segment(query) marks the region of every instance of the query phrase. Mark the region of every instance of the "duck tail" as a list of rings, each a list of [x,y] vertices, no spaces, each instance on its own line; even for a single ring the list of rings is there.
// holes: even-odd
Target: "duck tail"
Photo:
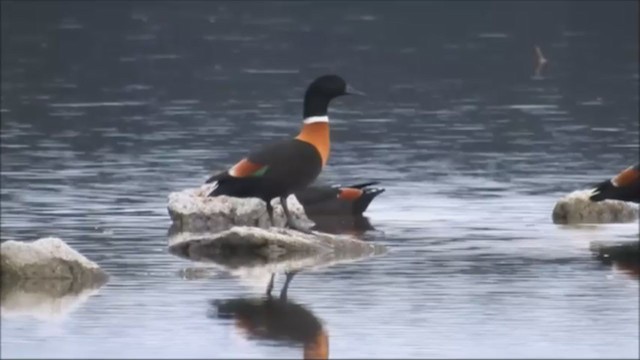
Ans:
[[[205,184],[209,184],[219,180],[227,176],[228,176],[228,171],[225,170],[225,171],[220,172],[209,177],[205,182]]]
[[[375,197],[376,197],[386,190],[383,188],[365,188],[361,196],[354,202],[353,211],[354,215],[362,215],[366,210]]]
[[[352,185],[348,186],[350,188],[355,188],[360,189],[365,188],[365,187],[379,184],[379,182],[377,181],[371,181],[373,182],[369,182]]]
[[[352,202],[352,215],[362,215],[376,196],[380,195],[386,189],[382,188],[372,188],[367,186],[375,185],[380,182],[375,181],[357,184],[344,187],[339,187],[338,192],[339,190],[338,198]]]
[[[615,186],[611,182],[610,180],[606,180],[596,185],[592,190],[591,194],[589,198],[591,202],[599,202],[608,199],[612,196],[612,192],[615,190]]]

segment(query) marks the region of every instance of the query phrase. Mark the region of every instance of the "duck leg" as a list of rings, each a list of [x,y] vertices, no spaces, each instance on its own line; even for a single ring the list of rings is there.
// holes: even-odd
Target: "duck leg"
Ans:
[[[273,288],[274,284],[274,279],[275,273],[272,273],[271,276],[270,280],[267,287],[266,293],[267,297],[271,297],[271,292]]]
[[[287,201],[287,197],[286,196],[282,196],[281,195],[280,200],[286,219],[286,227],[308,234],[312,233],[310,229],[307,228],[300,225],[292,218],[288,208]]]
[[[285,273],[286,277],[285,283],[281,291],[280,298],[281,300],[286,301],[287,299],[287,293],[289,285],[289,284],[298,271],[290,271],[292,272],[287,272]]]
[[[271,226],[275,226],[273,215],[273,207],[271,204],[270,200],[266,200],[265,199],[267,212],[270,220]]]

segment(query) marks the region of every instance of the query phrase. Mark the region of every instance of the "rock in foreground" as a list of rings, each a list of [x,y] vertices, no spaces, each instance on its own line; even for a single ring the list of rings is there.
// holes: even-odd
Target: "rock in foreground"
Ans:
[[[54,237],[48,237],[31,242],[5,241],[0,246],[0,256],[3,286],[7,283],[25,280],[41,280],[46,279],[73,280],[79,288],[106,281],[107,275],[97,264],[91,261],[70,247],[61,239]]]
[[[212,262],[228,269],[251,268],[258,268],[272,272],[289,271],[327,266],[340,262],[348,262],[381,254],[386,252],[386,248],[379,244],[370,243],[346,236],[334,236],[320,233],[306,234],[291,230],[280,228],[272,228],[268,230],[252,227],[235,227],[219,233],[179,233],[170,238],[169,251],[178,256],[200,262]]]
[[[587,223],[620,223],[637,221],[639,214],[638,207],[636,204],[615,200],[606,200],[599,202],[593,202],[588,199],[591,194],[591,190],[575,191],[558,200],[553,210],[552,217],[554,223],[564,224]]]
[[[211,197],[207,196],[212,187],[209,183],[197,188],[186,189],[178,192],[172,192],[169,196],[168,211],[173,223],[173,227],[178,231],[201,232],[214,232],[226,230],[234,226],[253,226],[263,228],[267,228],[271,226],[264,201],[256,198],[239,198],[224,196]],[[292,217],[302,224],[310,225],[310,221],[305,214],[303,207],[294,196],[289,196],[287,203]],[[285,223],[285,218],[279,200],[271,200],[274,208],[274,220],[276,226],[283,227]]]

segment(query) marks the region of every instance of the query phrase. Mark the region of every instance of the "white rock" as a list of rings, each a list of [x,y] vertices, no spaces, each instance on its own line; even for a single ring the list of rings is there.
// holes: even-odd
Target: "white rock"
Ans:
[[[570,224],[577,223],[617,223],[637,221],[639,214],[638,205],[632,203],[615,200],[606,200],[599,202],[593,202],[588,199],[591,194],[591,190],[579,190],[571,193],[558,200],[552,212],[552,218],[554,223]]]
[[[175,230],[196,232],[211,231],[223,231],[235,226],[252,226],[267,228],[271,226],[264,201],[256,198],[239,198],[224,196],[210,197],[206,195],[213,189],[209,183],[197,188],[192,188],[170,193],[168,203],[168,211],[173,223]],[[300,223],[310,227],[310,221],[307,217],[302,206],[293,195],[287,199],[288,207],[293,218]],[[275,199],[271,201],[274,208],[274,217],[275,225],[282,227],[285,223],[285,217],[279,201]]]
[[[2,279],[4,284],[5,279],[71,279],[89,283],[104,281],[107,276],[105,272],[101,270],[99,266],[70,247],[61,239],[54,237],[46,237],[33,242],[5,241],[0,246],[0,256],[2,268]]]

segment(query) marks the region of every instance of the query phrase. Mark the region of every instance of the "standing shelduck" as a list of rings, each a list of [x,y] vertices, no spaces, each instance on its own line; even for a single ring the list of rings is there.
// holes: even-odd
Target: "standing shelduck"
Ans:
[[[230,168],[210,177],[205,183],[215,183],[214,189],[208,196],[224,195],[243,198],[253,197],[265,200],[267,212],[273,225],[273,209],[271,199],[279,198],[287,221],[286,225],[290,228],[309,233],[310,231],[295,222],[289,212],[286,201],[289,195],[310,185],[318,176],[329,158],[330,148],[330,134],[328,112],[328,107],[331,100],[344,95],[365,95],[350,87],[342,78],[336,75],[324,75],[314,80],[307,89],[304,97],[303,124],[300,133],[294,138],[275,142],[254,150]]]

